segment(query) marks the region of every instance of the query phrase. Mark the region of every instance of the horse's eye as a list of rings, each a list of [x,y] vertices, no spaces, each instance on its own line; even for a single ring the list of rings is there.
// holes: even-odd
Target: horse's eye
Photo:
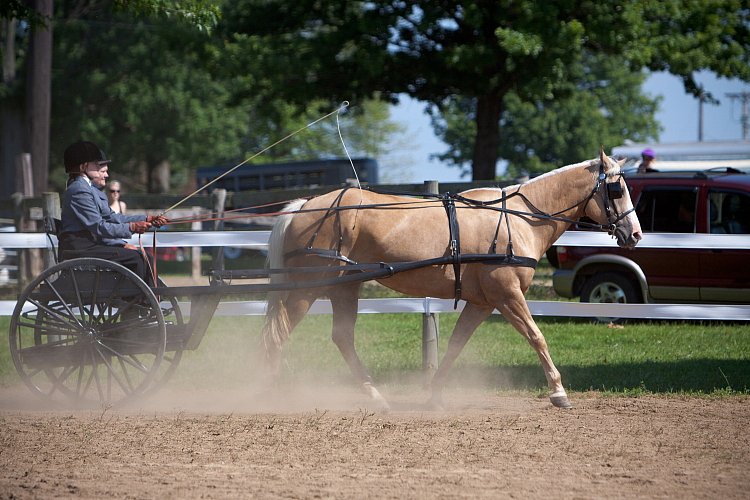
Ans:
[[[621,198],[623,196],[622,187],[619,182],[613,182],[611,183],[607,183],[607,189],[608,197],[613,200]]]

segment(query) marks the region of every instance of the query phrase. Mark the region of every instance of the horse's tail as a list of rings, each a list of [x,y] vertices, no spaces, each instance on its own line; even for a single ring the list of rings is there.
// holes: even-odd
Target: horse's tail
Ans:
[[[266,319],[262,331],[262,336],[267,359],[275,357],[290,335],[290,324],[285,303],[289,291],[273,291],[269,293],[266,311]],[[269,240],[267,261],[269,268],[274,269],[284,268],[284,240],[286,232],[293,218],[293,212],[297,211],[305,204],[306,200],[300,199],[292,202],[285,207],[283,211],[288,212],[278,217],[273,227]],[[282,274],[272,274],[270,280],[271,284],[284,282],[286,276]]]

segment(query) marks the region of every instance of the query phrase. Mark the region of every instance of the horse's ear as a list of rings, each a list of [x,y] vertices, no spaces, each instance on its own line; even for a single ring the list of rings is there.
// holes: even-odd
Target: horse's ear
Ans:
[[[626,164],[627,160],[626,156],[625,158],[618,159],[617,162],[618,166],[621,168]]]
[[[601,146],[600,149],[600,157],[599,157],[601,165],[603,166],[605,170],[609,167],[607,159],[603,146]]]

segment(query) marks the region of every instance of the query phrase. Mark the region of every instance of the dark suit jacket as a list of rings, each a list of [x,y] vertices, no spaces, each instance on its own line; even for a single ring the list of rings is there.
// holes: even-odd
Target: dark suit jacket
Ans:
[[[129,226],[129,222],[147,220],[145,215],[128,215],[118,214],[112,211],[106,196],[101,190],[91,184],[86,176],[82,175],[70,182],[63,197],[61,220],[62,224],[61,233],[76,233],[87,230],[99,244],[121,246],[125,244],[124,239],[129,239],[132,235]]]

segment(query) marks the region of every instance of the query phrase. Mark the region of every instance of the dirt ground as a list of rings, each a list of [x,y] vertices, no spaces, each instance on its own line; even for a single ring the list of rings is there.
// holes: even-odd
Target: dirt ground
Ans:
[[[605,398],[595,393],[573,394],[574,410],[553,409],[547,400],[526,394],[454,389],[446,394],[447,411],[428,412],[414,402],[424,396],[405,392],[390,394],[393,409],[389,414],[368,409],[363,395],[347,388],[305,389],[261,402],[243,393],[168,393],[136,409],[75,412],[44,409],[20,388],[0,389],[0,498],[490,498],[750,498],[750,398]]]

